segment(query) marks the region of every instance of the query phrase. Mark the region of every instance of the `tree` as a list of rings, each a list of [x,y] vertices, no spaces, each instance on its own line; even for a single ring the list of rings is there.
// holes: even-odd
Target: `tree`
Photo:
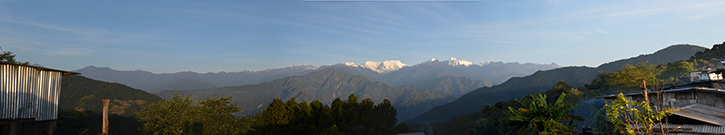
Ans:
[[[229,104],[231,97],[220,97],[214,96],[197,102],[200,104],[195,104],[193,98],[189,95],[184,95],[176,92],[171,99],[151,103],[142,107],[142,111],[136,113],[142,125],[140,130],[150,134],[237,134],[241,134],[246,132],[251,129],[248,124],[247,119],[240,119],[233,115],[233,113],[241,111],[238,105],[234,104]]]
[[[396,130],[395,124],[397,123],[396,115],[396,111],[389,100],[384,100],[379,104],[376,105],[371,99],[367,98],[360,101],[356,95],[352,94],[344,101],[336,98],[330,106],[323,105],[320,101],[316,100],[308,104],[305,100],[298,104],[293,97],[285,103],[280,99],[275,99],[265,110],[258,113],[255,117],[257,119],[255,127],[255,131],[249,134],[332,134],[336,135],[345,134],[395,134]]]
[[[622,93],[619,93],[619,95],[612,105],[606,105],[608,120],[620,126],[624,127],[617,130],[624,131],[630,134],[634,134],[635,132],[644,132],[648,134],[652,134],[652,128],[655,123],[661,123],[661,119],[665,117],[668,109],[664,107],[660,100],[655,100],[655,103],[650,102],[648,87],[654,90],[661,89],[669,82],[657,78],[661,73],[666,72],[666,76],[671,78],[687,76],[685,72],[691,70],[691,65],[687,62],[678,62],[673,64],[669,67],[662,64],[656,66],[646,63],[641,63],[636,66],[628,65],[623,66],[620,70],[612,73],[608,81],[612,85],[622,88],[640,88],[643,92],[644,102],[629,101],[625,99]],[[631,129],[637,124],[645,127],[641,129]],[[660,99],[660,92],[656,91],[657,97],[652,99]],[[652,105],[658,106],[653,109]],[[660,126],[663,133],[664,129]]]
[[[648,95],[648,86],[655,87],[659,85],[663,81],[656,77],[667,67],[662,64],[658,65],[660,66],[655,66],[646,62],[644,63],[639,63],[638,65],[634,66],[628,64],[621,67],[619,71],[614,72],[610,74],[610,79],[606,81],[612,85],[617,86],[621,88],[638,88],[642,89],[645,100],[646,103],[650,103]]]
[[[678,79],[685,78],[686,78],[690,76],[689,72],[696,71],[695,67],[694,69],[694,64],[686,61],[679,61],[677,62],[671,63],[667,66],[666,70],[661,73],[658,77],[661,78],[666,79],[666,83],[671,84],[675,84],[684,83]]]
[[[9,51],[3,51],[0,55],[0,62],[5,62],[14,64],[27,65],[25,66],[29,65],[29,62],[20,62],[15,60],[15,55],[13,55],[13,53]],[[1,46],[0,49],[1,50],[2,50]]]
[[[617,129],[618,131],[625,132],[629,134],[644,133],[649,134],[653,134],[653,125],[661,121],[660,120],[669,115],[667,111],[672,109],[664,109],[660,111],[656,111],[652,109],[648,103],[644,102],[639,102],[626,100],[623,94],[621,92],[611,105],[605,105],[606,110],[607,110],[606,114],[610,121],[614,124],[623,127]],[[645,127],[643,128],[636,128],[637,124]]]
[[[584,121],[582,117],[571,115],[571,111],[568,109],[577,105],[577,103],[564,104],[563,101],[566,94],[562,93],[554,104],[547,103],[545,95],[541,94],[535,95],[531,93],[531,98],[517,99],[515,100],[526,108],[513,109],[511,106],[504,113],[510,117],[501,120],[507,123],[501,128],[512,127],[512,129],[506,134],[510,134],[516,131],[520,134],[527,132],[534,134],[571,134],[570,130],[574,129],[573,120]],[[564,124],[565,120],[569,120],[568,124]]]

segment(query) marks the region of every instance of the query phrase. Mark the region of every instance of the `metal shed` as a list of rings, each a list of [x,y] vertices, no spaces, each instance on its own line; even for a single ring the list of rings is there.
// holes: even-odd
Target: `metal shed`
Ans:
[[[72,75],[77,73],[35,66],[31,66],[0,62],[0,135],[5,134],[35,134],[37,133],[25,132],[15,127],[19,124],[26,125],[38,125],[31,122],[45,122],[52,121],[52,126],[57,118],[58,108],[58,100],[61,89],[61,84],[62,76]],[[33,129],[28,127],[23,127],[23,129]],[[52,133],[52,127],[50,127],[50,133]]]

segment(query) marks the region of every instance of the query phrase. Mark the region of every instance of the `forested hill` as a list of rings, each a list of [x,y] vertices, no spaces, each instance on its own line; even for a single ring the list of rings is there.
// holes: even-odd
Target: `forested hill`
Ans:
[[[703,47],[688,45],[673,45],[648,55],[642,55],[633,58],[611,62],[603,65],[597,68],[585,67],[565,67],[551,70],[539,71],[529,76],[512,78],[502,84],[489,87],[480,88],[462,96],[455,101],[444,105],[435,107],[422,115],[412,119],[405,123],[416,123],[439,122],[449,120],[455,116],[479,110],[484,105],[490,105],[499,101],[512,99],[525,96],[532,92],[537,93],[543,92],[555,85],[558,81],[562,80],[568,83],[572,86],[577,87],[581,86],[592,81],[599,71],[610,71],[615,70],[626,64],[635,64],[648,61],[651,63],[655,62],[660,63],[667,63],[682,60],[687,60],[698,51],[704,50]],[[619,66],[616,68],[612,67]]]
[[[110,83],[91,79],[81,76],[64,76],[62,79],[61,90],[59,102],[59,108],[65,110],[71,110],[84,111],[89,110],[96,113],[102,113],[102,99],[111,99],[111,104],[109,108],[110,114],[114,114],[126,116],[135,116],[134,112],[140,111],[142,105],[158,100],[162,99],[155,95],[117,83]]]
[[[615,71],[627,64],[634,65],[640,62],[647,61],[652,64],[662,63],[666,64],[670,62],[681,60],[687,60],[698,52],[701,52],[707,50],[707,48],[699,46],[692,45],[688,45],[673,45],[658,51],[652,54],[645,55],[641,55],[636,57],[631,57],[633,58],[619,60],[603,64],[597,67],[598,70],[607,71]]]
[[[423,89],[412,86],[392,87],[380,82],[369,81],[366,77],[341,69],[330,68],[324,70],[312,72],[303,76],[295,76],[282,78],[269,82],[252,85],[234,86],[200,90],[178,91],[162,91],[156,95],[166,98],[170,97],[176,92],[180,92],[184,94],[190,94],[197,98],[206,98],[213,95],[224,96],[232,96],[232,102],[239,104],[242,110],[241,115],[250,116],[263,109],[276,98],[286,100],[293,97],[298,100],[304,100],[308,101],[319,100],[325,104],[329,104],[336,98],[346,99],[348,95],[353,94],[357,95],[362,98],[370,98],[376,102],[380,102],[384,99],[391,100],[398,113],[398,119],[402,121],[412,117],[417,116],[435,106],[444,104],[454,100],[454,96],[446,94],[436,89]]]

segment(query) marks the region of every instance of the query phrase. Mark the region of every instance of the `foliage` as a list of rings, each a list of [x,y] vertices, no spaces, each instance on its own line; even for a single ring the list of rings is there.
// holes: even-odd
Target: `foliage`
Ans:
[[[696,71],[695,67],[694,69],[694,64],[686,61],[677,61],[679,62],[675,62],[668,64],[666,70],[662,72],[659,78],[665,78],[663,79],[672,78],[678,79],[681,78],[686,78],[690,76],[689,72]]]
[[[625,99],[624,95],[620,93],[611,105],[604,105],[607,110],[606,115],[613,124],[624,127],[622,128],[618,128],[619,131],[629,134],[641,133],[652,134],[653,132],[653,126],[665,117],[670,114],[666,113],[669,109],[664,109],[659,111],[655,111],[648,103],[642,102],[630,101]],[[645,126],[642,128],[636,127],[638,126]]]
[[[57,121],[56,127],[53,134],[62,135],[67,135],[90,134],[100,134],[101,132],[102,126],[101,122],[103,117],[101,114],[91,112],[91,111],[80,111],[60,109],[57,115],[62,118]],[[109,126],[109,134],[113,134],[132,135],[141,134],[138,129],[142,125],[133,117],[123,116],[111,114],[109,117],[109,121],[111,126]]]
[[[570,130],[574,129],[573,120],[584,121],[584,119],[578,116],[571,115],[571,111],[568,109],[577,105],[577,103],[564,104],[563,102],[566,94],[562,93],[554,104],[547,103],[545,95],[541,94],[536,95],[531,93],[532,98],[516,99],[516,101],[523,105],[525,108],[514,109],[510,107],[504,113],[510,116],[506,119],[501,119],[507,124],[503,127],[514,127],[507,133],[509,134],[516,131],[520,134],[527,132],[534,134],[571,134]],[[564,120],[569,120],[568,124],[564,124]]]
[[[240,134],[251,130],[247,124],[248,120],[244,118],[240,119],[233,115],[233,113],[240,112],[238,104],[229,104],[230,97],[216,97],[216,96],[198,101],[199,104],[195,104],[193,98],[189,95],[184,95],[177,93],[170,99],[152,103],[144,106],[141,112],[135,112],[143,126],[139,129],[145,133],[154,134]]]
[[[666,67],[663,63],[657,66],[644,62],[639,64],[635,66],[627,64],[620,68],[621,69],[610,74],[610,80],[606,80],[612,85],[617,86],[623,88],[640,88],[646,90],[648,86],[653,87],[663,82],[661,79],[657,78],[658,75],[663,72]]]
[[[722,43],[713,45],[713,47],[700,52],[695,53],[694,56],[691,56],[690,60],[710,60],[714,59],[719,60],[725,59],[725,49],[721,48],[724,43],[725,45],[725,42]]]
[[[9,51],[2,51],[4,52],[0,53],[0,62],[5,62],[14,64],[27,65],[25,66],[29,65],[29,62],[24,62],[16,61],[15,59],[15,55],[13,55],[13,53]],[[3,49],[1,48],[0,48],[1,51]]]
[[[324,105],[318,100],[313,101],[308,104],[305,100],[298,104],[293,97],[285,103],[281,99],[276,99],[263,111],[258,113],[255,117],[257,120],[254,126],[255,130],[249,134],[395,134],[396,130],[395,125],[397,121],[396,116],[396,111],[389,100],[385,99],[382,103],[376,105],[370,98],[359,101],[357,96],[350,94],[347,100],[343,101],[338,98],[334,100],[330,106]]]

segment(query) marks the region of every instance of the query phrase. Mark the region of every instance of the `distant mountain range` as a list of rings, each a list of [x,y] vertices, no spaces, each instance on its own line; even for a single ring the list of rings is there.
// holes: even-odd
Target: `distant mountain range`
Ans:
[[[283,68],[270,69],[259,71],[226,72],[210,73],[182,72],[172,73],[156,74],[146,71],[139,70],[133,71],[120,71],[105,67],[88,66],[74,71],[80,73],[84,76],[98,80],[121,83],[138,89],[142,89],[152,93],[163,90],[183,90],[202,89],[229,86],[236,86],[252,84],[256,84],[290,76],[301,75],[330,68],[339,68],[363,75],[371,81],[378,81],[393,86],[397,87],[405,85],[413,85],[423,88],[432,88],[438,85],[423,84],[419,81],[427,81],[449,77],[464,77],[472,81],[471,86],[461,87],[466,89],[455,89],[452,91],[462,91],[466,92],[484,86],[489,86],[500,83],[511,77],[523,76],[528,75],[537,71],[557,68],[559,67],[556,63],[546,64],[537,64],[529,63],[521,64],[517,63],[489,62],[481,62],[481,64],[476,64],[460,59],[452,58],[445,61],[434,60],[427,61],[411,66],[396,60],[392,60],[381,62],[368,61],[360,65],[356,65],[350,62],[333,65],[329,65],[317,67],[313,66],[290,66]],[[454,96],[459,96],[464,93],[454,92]]]
[[[199,98],[205,98],[212,95],[233,96],[233,100],[241,105],[245,111],[241,115],[252,115],[263,108],[276,97],[286,100],[292,97],[302,100],[320,100],[326,103],[337,97],[345,97],[350,94],[356,94],[366,98],[371,98],[378,102],[387,99],[392,100],[399,112],[399,117],[401,121],[417,116],[435,106],[447,103],[477,88],[492,86],[494,84],[484,79],[489,79],[499,82],[512,77],[528,75],[536,71],[558,68],[556,64],[548,64],[488,62],[482,62],[478,64],[455,58],[443,61],[434,59],[416,64],[411,66],[396,60],[377,62],[368,61],[360,65],[352,63],[344,63],[319,67],[309,66],[291,66],[283,68],[254,71],[207,73],[181,72],[168,74],[156,74],[142,70],[130,71],[119,71],[108,68],[89,66],[75,71],[87,77],[110,82],[116,82],[157,94],[162,97],[167,98],[175,92],[187,93]]]
[[[455,101],[444,105],[435,107],[422,115],[412,119],[405,123],[418,123],[439,122],[449,120],[454,117],[463,114],[479,110],[484,105],[490,105],[499,101],[508,100],[525,96],[532,92],[537,93],[543,92],[549,89],[559,81],[562,80],[574,87],[578,87],[583,85],[592,81],[599,71],[614,71],[627,64],[633,65],[642,62],[649,62],[650,64],[665,63],[665,64],[681,60],[687,60],[697,52],[707,49],[699,46],[687,45],[673,45],[655,52],[655,53],[616,61],[603,64],[596,68],[588,67],[566,67],[543,71],[539,71],[531,75],[523,77],[514,77],[501,84],[490,87],[484,87],[477,89],[462,96]]]

